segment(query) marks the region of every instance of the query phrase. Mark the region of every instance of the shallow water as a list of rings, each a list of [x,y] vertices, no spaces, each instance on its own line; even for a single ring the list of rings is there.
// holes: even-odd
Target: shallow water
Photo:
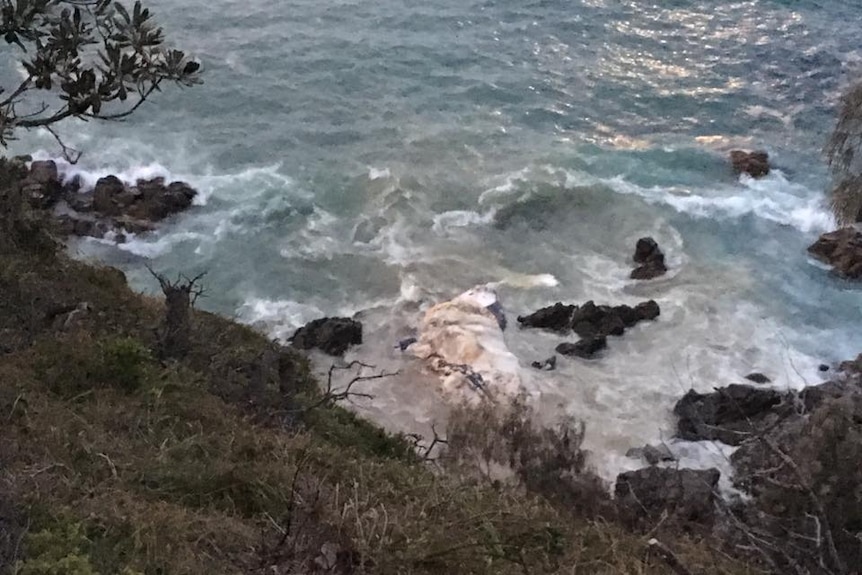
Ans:
[[[156,289],[141,264],[168,272],[208,270],[209,297],[200,305],[244,320],[282,338],[314,316],[362,312],[367,342],[356,355],[402,371],[402,377],[374,382],[375,401],[358,406],[394,429],[422,429],[446,413],[432,380],[391,346],[417,323],[422,306],[445,300],[478,283],[495,282],[511,318],[559,300],[568,302],[631,303],[653,297],[663,306],[660,321],[631,329],[595,362],[560,359],[556,373],[525,372],[549,419],[561,410],[585,419],[598,466],[610,473],[622,466],[626,448],[670,436],[672,403],[689,387],[708,390],[760,370],[785,387],[818,382],[817,365],[853,357],[862,347],[859,288],[832,277],[806,256],[805,247],[833,224],[823,202],[828,177],[818,152],[831,126],[840,89],[860,73],[862,2],[677,0],[659,3],[601,0],[442,0],[432,3],[409,0],[264,2],[149,0],[170,35],[204,61],[206,85],[190,90],[171,89],[125,124],[73,124],[63,127],[66,137],[87,153],[79,168],[91,177],[121,170],[126,178],[162,173],[187,180],[203,191],[198,207],[153,234],[118,247],[88,240],[72,249],[120,265],[140,289]],[[662,280],[642,284],[627,280],[635,240],[652,234],[664,248],[672,269]],[[731,147],[764,147],[773,157],[774,173],[760,181],[731,176],[724,157]],[[550,356],[559,336],[509,329],[506,340],[523,365]],[[16,144],[16,150],[55,152],[48,134],[31,133]]]

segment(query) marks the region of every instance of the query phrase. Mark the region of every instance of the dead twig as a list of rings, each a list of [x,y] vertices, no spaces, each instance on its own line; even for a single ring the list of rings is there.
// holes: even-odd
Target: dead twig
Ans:
[[[357,361],[353,361],[345,366],[339,366],[333,363],[329,369],[327,379],[327,385],[322,395],[317,401],[306,407],[303,411],[306,413],[318,408],[331,406],[341,401],[349,401],[353,398],[357,398],[373,399],[372,395],[365,393],[352,391],[353,386],[359,383],[381,379],[398,375],[399,371],[391,372],[382,372],[371,375],[357,375],[350,380],[345,387],[338,390],[334,389],[334,374],[338,371],[346,371],[359,367],[360,370],[365,368],[372,369],[376,367]]]

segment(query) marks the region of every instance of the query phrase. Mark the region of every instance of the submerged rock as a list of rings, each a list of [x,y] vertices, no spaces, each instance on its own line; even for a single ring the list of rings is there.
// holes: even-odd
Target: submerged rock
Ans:
[[[734,150],[730,152],[730,160],[734,170],[737,173],[745,173],[755,178],[759,178],[768,175],[770,171],[769,156],[767,152],[763,151],[758,151],[748,152],[740,150]]]
[[[635,526],[641,523],[652,524],[665,513],[682,522],[709,525],[714,521],[714,495],[721,473],[715,469],[701,470],[648,467],[643,469],[623,473],[618,476],[615,487],[615,497],[621,516],[628,523]]]
[[[808,248],[808,252],[814,257],[832,266],[835,272],[844,277],[852,279],[862,279],[862,233],[854,228],[848,227],[821,235],[819,239]]]
[[[335,317],[317,319],[298,329],[290,339],[293,345],[298,348],[307,350],[317,348],[330,355],[337,356],[343,355],[351,345],[357,345],[362,343],[362,324],[352,319]]]
[[[630,279],[645,280],[653,279],[665,274],[667,270],[665,263],[665,256],[654,239],[650,237],[646,237],[638,240],[633,258],[635,263],[642,264],[630,273]]]

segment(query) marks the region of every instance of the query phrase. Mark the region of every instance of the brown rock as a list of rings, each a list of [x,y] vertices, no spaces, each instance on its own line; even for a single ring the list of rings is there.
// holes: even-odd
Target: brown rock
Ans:
[[[122,208],[116,199],[127,190],[121,180],[115,176],[110,175],[98,180],[93,191],[93,209],[101,215],[110,216],[119,216],[122,212]]]
[[[807,251],[814,257],[832,266],[835,272],[844,277],[852,279],[862,278],[862,232],[850,227],[823,234]]]
[[[46,209],[51,207],[62,197],[63,191],[62,186],[59,181],[58,170],[54,161],[35,161],[31,163],[29,173],[22,183],[22,190],[32,206],[39,209]]]
[[[746,173],[755,178],[759,178],[768,175],[770,171],[769,158],[768,153],[764,151],[759,151],[747,152],[740,150],[734,150],[730,152],[730,158],[733,168],[736,173]]]
[[[197,192],[187,184],[183,182],[174,182],[165,186],[165,178],[156,178],[149,180],[138,180],[134,189],[136,201],[127,212],[128,215],[137,219],[153,221],[159,221],[190,207]]]

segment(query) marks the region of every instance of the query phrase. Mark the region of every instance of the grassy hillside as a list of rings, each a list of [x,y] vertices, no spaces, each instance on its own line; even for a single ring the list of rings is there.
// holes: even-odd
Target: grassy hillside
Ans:
[[[0,242],[0,321],[0,573],[41,574],[402,573],[669,573],[667,563],[645,553],[648,536],[628,533],[613,523],[580,517],[519,489],[435,473],[415,455],[408,441],[388,434],[328,401],[320,405],[320,392],[304,358],[245,327],[209,313],[194,312],[192,351],[180,361],[160,361],[154,354],[163,302],[131,292],[121,272],[57,255],[42,241],[32,250],[18,242]],[[702,544],[683,537],[667,543],[697,573],[744,573],[748,570]]]

